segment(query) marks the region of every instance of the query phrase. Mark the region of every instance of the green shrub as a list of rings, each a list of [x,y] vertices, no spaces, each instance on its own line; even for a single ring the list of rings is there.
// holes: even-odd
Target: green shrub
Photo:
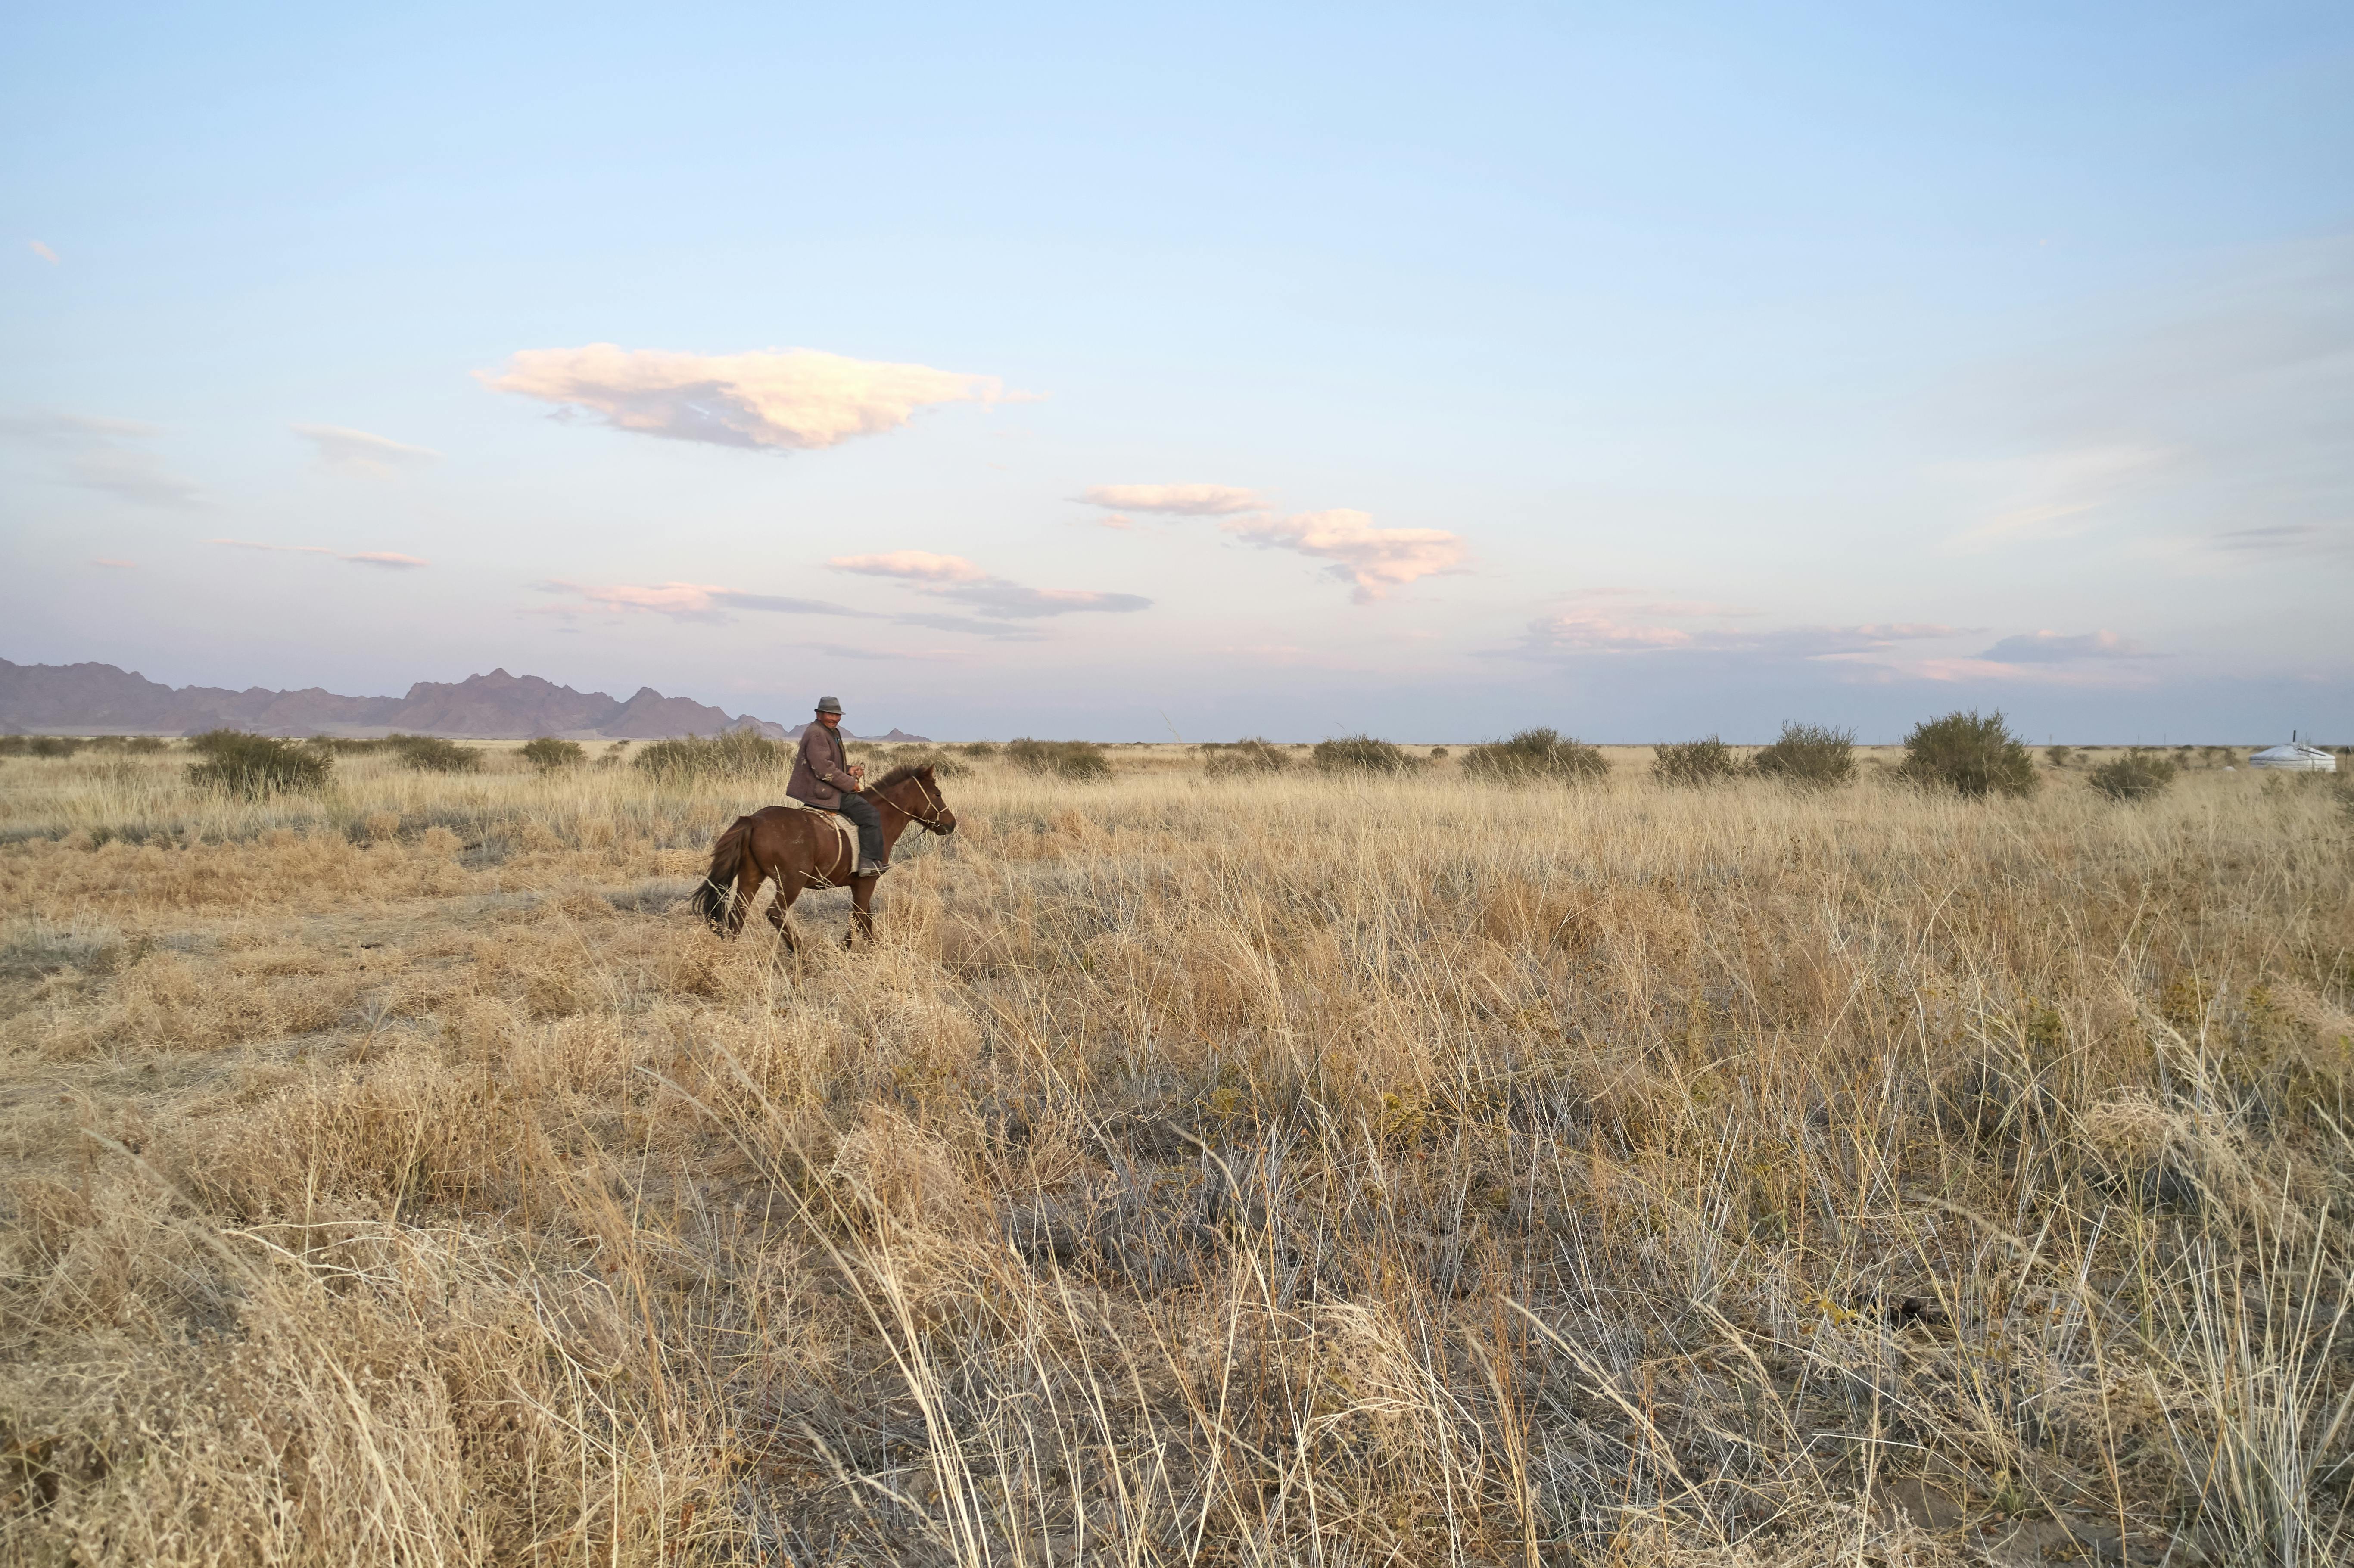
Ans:
[[[962,756],[970,758],[985,760],[998,757],[999,747],[993,743],[985,740],[965,743],[956,748]]]
[[[395,734],[385,737],[385,743],[404,765],[417,770],[454,774],[480,771],[483,757],[478,748],[461,746],[440,737]]]
[[[324,786],[332,768],[332,756],[286,740],[228,730],[215,730],[193,738],[191,745],[208,759],[188,767],[190,783],[197,788],[217,789],[250,799],[272,793],[313,790]]]
[[[551,736],[542,736],[531,740],[519,749],[519,755],[541,773],[545,774],[582,767],[586,760],[586,754],[579,743]]]
[[[154,755],[168,749],[164,739],[151,736],[102,736],[91,739],[86,743],[92,749],[128,755]]]
[[[1651,767],[1655,779],[1667,786],[1704,787],[1734,778],[1740,770],[1740,764],[1732,748],[1715,736],[1702,740],[1658,745]]]
[[[2074,752],[2071,747],[2064,745],[2052,745],[2046,749],[2046,759],[2054,768],[2064,768],[2072,765],[2075,759]]]
[[[1904,741],[1907,756],[1897,770],[1902,777],[1929,788],[1952,790],[1976,799],[1997,793],[2020,797],[2032,793],[2041,783],[2025,745],[2009,732],[1999,711],[1983,716],[1973,711],[1953,713],[1919,724]]]
[[[391,744],[391,740],[384,737],[365,737],[314,736],[305,743],[311,747],[337,756],[353,755],[368,755],[383,751]]]
[[[1395,774],[1408,771],[1423,763],[1394,744],[1368,736],[1361,735],[1324,740],[1313,746],[1310,760],[1313,767],[1326,773],[1368,772]]]
[[[1506,740],[1478,745],[1468,749],[1461,765],[1465,774],[1495,782],[1586,782],[1606,778],[1609,765],[1598,749],[1546,726],[1520,731]]]
[[[1750,767],[1760,775],[1801,788],[1827,789],[1847,784],[1855,774],[1852,731],[1786,721],[1778,739],[1759,750]]]
[[[1077,781],[1097,780],[1110,777],[1111,768],[1101,746],[1083,741],[1043,741],[1023,737],[1008,742],[1002,752],[1007,760],[1026,772]]]
[[[1272,774],[1286,771],[1292,759],[1278,746],[1260,738],[1247,738],[1229,745],[1204,747],[1210,753],[1204,767],[1205,777],[1220,778]]]
[[[2155,797],[2164,792],[2173,782],[2178,770],[2176,762],[2137,748],[2120,758],[2091,770],[2087,778],[2093,787],[2113,800],[2134,801]]]
[[[748,730],[738,730],[710,737],[691,736],[651,743],[633,758],[634,767],[671,781],[705,778],[750,778],[790,769],[794,758],[793,747]]]
[[[0,738],[0,755],[44,758],[66,758],[74,755],[85,743],[78,738],[67,737],[11,736]]]
[[[1445,747],[1433,747],[1429,754],[1433,760],[1442,760],[1449,757],[1449,749]]]
[[[930,768],[936,779],[953,779],[970,775],[974,770],[957,756],[945,748],[909,746],[899,748],[892,758],[892,767]]]

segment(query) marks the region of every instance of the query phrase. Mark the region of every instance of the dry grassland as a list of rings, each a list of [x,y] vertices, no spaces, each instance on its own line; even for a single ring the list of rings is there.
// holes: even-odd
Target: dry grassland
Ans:
[[[2150,806],[2115,808],[2070,778],[2025,803],[1967,804],[1870,783],[1813,798],[1755,783],[1677,794],[1621,752],[1608,784],[1575,790],[1469,788],[1457,778],[1204,783],[1182,753],[1119,750],[1111,783],[1055,786],[984,765],[946,785],[963,831],[907,847],[881,893],[882,946],[780,961],[762,926],[726,945],[681,908],[715,830],[773,789],[658,787],[630,768],[430,778],[348,758],[324,798],[250,806],[189,794],[176,757],[0,760],[1,1529],[10,1563],[1554,1563],[2344,1561],[2354,1355],[2345,1315],[2354,1179],[2354,827],[2328,788],[2202,772]],[[838,937],[847,895],[805,895],[800,928]]]

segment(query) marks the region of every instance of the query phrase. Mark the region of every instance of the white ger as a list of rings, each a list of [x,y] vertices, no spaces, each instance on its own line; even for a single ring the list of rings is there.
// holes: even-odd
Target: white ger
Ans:
[[[2249,765],[2254,768],[2317,772],[2335,772],[2338,759],[2330,753],[2317,747],[2293,743],[2275,747],[2255,753],[2249,758]]]

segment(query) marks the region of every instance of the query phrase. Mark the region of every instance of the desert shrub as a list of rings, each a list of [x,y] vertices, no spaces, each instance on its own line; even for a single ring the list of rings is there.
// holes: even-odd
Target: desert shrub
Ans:
[[[1907,755],[1897,772],[1914,783],[1980,798],[1995,793],[2024,797],[2041,783],[2025,745],[2009,732],[1999,711],[1983,716],[1975,710],[1953,713],[1918,724],[1904,742]]]
[[[1445,747],[1433,747],[1430,751],[1430,757],[1435,760],[1442,760],[1449,757],[1449,749]]]
[[[311,736],[304,744],[313,748],[334,756],[368,755],[386,750],[389,741],[382,737],[359,737],[327,736]]]
[[[1210,753],[1204,767],[1205,776],[1214,778],[1260,775],[1282,772],[1290,766],[1290,758],[1278,746],[1260,738],[1247,738],[1229,745],[1207,747]]]
[[[548,773],[581,767],[587,759],[584,749],[578,742],[543,736],[532,740],[520,748],[520,756],[540,772]]]
[[[963,744],[956,748],[963,756],[970,758],[985,760],[995,758],[999,752],[998,747],[993,743],[987,741],[976,741]]]
[[[1112,770],[1100,745],[1080,741],[1043,741],[1023,737],[1011,741],[1004,747],[1004,758],[1026,772],[1079,781],[1108,779]]]
[[[166,743],[159,737],[151,736],[103,736],[91,738],[86,743],[91,749],[126,755],[152,755],[167,750]]]
[[[63,758],[71,756],[85,744],[78,738],[68,737],[11,736],[0,738],[0,756],[24,756],[42,758]]]
[[[1368,736],[1362,735],[1324,740],[1312,747],[1311,766],[1327,773],[1367,772],[1381,773],[1405,773],[1422,762],[1393,743]]]
[[[1606,778],[1609,766],[1598,749],[1544,726],[1520,731],[1506,740],[1476,745],[1467,750],[1461,766],[1467,774],[1496,782],[1585,782]]]
[[[634,767],[666,779],[682,780],[702,778],[746,778],[789,769],[793,760],[793,748],[748,730],[738,730],[710,737],[693,736],[652,742],[632,758]]]
[[[249,799],[273,793],[312,790],[324,786],[332,768],[332,756],[286,740],[228,730],[215,730],[193,738],[191,745],[208,759],[187,768],[191,784],[201,789],[217,789]]]
[[[2154,797],[2164,792],[2173,783],[2178,768],[2175,761],[2137,749],[2090,771],[2088,780],[2094,789],[2113,800],[2134,801]]]
[[[2075,759],[2073,749],[2067,745],[2052,745],[2047,748],[2046,758],[2050,765],[2056,768],[2069,768]]]
[[[893,757],[893,766],[917,768],[929,767],[937,779],[952,779],[970,775],[973,770],[970,766],[946,748],[910,746],[900,748]]]
[[[1699,740],[1657,746],[1651,769],[1657,781],[1670,786],[1706,787],[1734,777],[1739,772],[1740,765],[1731,747],[1715,736]]]
[[[1786,721],[1778,739],[1761,749],[1750,764],[1756,774],[1802,788],[1827,789],[1849,783],[1856,770],[1853,731]]]
[[[456,774],[480,771],[482,755],[478,748],[461,746],[437,736],[404,735],[385,736],[386,745],[404,765],[416,770]]]

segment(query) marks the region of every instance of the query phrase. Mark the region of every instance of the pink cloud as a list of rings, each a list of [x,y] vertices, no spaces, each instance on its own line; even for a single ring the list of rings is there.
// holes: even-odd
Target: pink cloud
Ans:
[[[228,538],[215,538],[205,542],[217,546],[269,552],[308,554],[328,556],[349,563],[392,569],[410,569],[429,567],[427,559],[395,552],[371,552],[345,553],[321,546],[295,546]]]
[[[617,429],[660,437],[754,449],[817,450],[903,427],[923,408],[964,402],[991,403],[1007,397],[999,379],[914,365],[872,362],[802,348],[716,355],[655,350],[631,351],[601,342],[579,347],[521,351],[513,355],[504,374],[477,373],[489,388],[594,412]]]
[[[932,583],[980,581],[989,575],[965,557],[907,549],[874,554],[832,557],[827,564],[832,569],[864,575],[886,577]]]
[[[1390,590],[1429,576],[1458,569],[1468,552],[1458,535],[1437,529],[1374,529],[1369,514],[1346,508],[1281,517],[1241,518],[1220,524],[1223,530],[1256,546],[1285,549],[1334,562],[1328,573],[1355,585],[1354,600],[1363,604],[1386,597]]]
[[[1238,487],[1201,483],[1164,484],[1097,485],[1087,489],[1075,500],[1119,511],[1134,511],[1182,516],[1220,516],[1268,510],[1267,502],[1255,492]]]

